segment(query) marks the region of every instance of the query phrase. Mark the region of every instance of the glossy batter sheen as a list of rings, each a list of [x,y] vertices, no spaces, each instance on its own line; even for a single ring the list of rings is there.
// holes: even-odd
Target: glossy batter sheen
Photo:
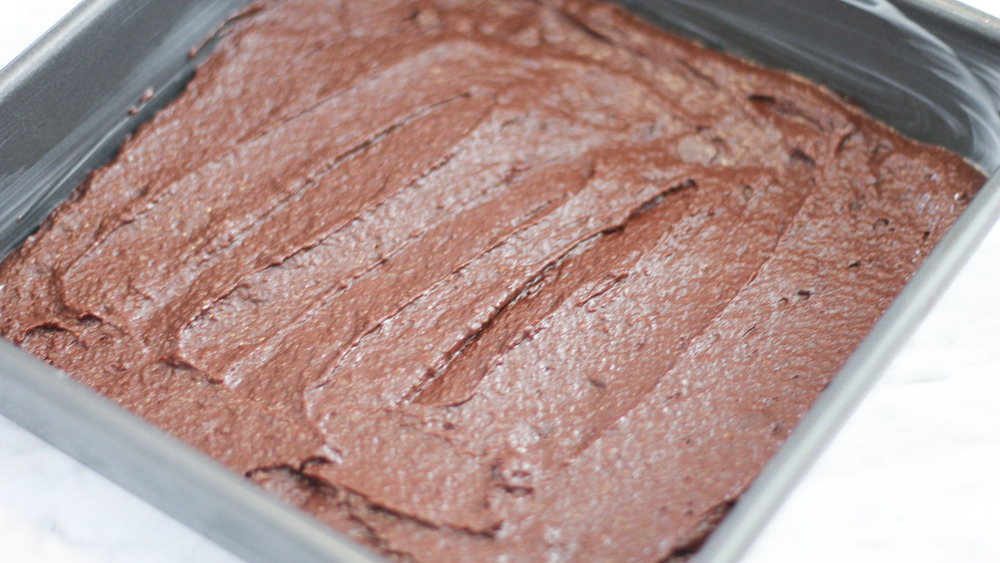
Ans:
[[[957,156],[909,141],[799,78],[757,68],[666,35],[607,5],[584,2],[358,2],[291,2],[259,5],[230,23],[223,40],[182,96],[130,139],[114,162],[96,172],[0,270],[1,334],[355,539],[398,559],[471,561],[657,560],[691,553],[760,470],[984,179]]]

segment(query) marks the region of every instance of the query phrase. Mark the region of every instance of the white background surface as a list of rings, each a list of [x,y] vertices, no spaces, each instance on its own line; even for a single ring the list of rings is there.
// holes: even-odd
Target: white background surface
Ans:
[[[1000,229],[996,227],[854,416],[762,535],[745,560],[752,563],[818,561],[949,561],[1000,562],[1000,387],[1000,298],[996,291],[1000,275]],[[199,562],[232,561],[233,557],[0,416],[0,562]],[[0,66],[6,64],[74,6],[75,0],[0,0]],[[966,0],[968,4],[1000,16],[1000,0]]]

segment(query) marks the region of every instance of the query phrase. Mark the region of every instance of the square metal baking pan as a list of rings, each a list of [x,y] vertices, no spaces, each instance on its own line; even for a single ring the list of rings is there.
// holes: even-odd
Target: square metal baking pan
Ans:
[[[620,2],[651,22],[705,43],[767,65],[793,70],[819,81],[910,136],[954,150],[989,173],[1000,163],[1000,21],[948,0],[756,0],[627,0]],[[179,92],[213,44],[202,42],[247,1],[243,0],[87,0],[0,74],[0,257],[15,247],[93,170],[109,158],[127,135]],[[0,340],[0,413],[6,416],[236,554],[252,561],[372,561],[378,558],[276,500],[225,468],[6,342]],[[809,411],[783,447],[697,554],[699,561],[730,561],[738,558],[854,409],[1000,214],[1000,177],[995,173]],[[157,95],[143,102],[148,87]]]

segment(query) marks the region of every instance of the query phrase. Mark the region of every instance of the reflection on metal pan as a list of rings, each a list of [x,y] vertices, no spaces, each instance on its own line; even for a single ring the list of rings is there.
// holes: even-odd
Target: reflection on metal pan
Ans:
[[[931,33],[888,0],[818,0],[813,2],[717,0],[623,0],[623,4],[657,24],[702,41],[709,46],[739,54],[768,65],[792,70],[818,81],[854,101],[871,114],[916,139],[950,148],[988,172],[1000,165],[1000,119],[997,114],[996,91],[1000,86],[994,62],[961,57],[954,46]]]

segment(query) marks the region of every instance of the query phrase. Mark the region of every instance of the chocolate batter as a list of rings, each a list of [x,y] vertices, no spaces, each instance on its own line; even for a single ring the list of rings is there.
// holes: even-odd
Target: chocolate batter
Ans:
[[[584,2],[356,2],[262,4],[238,19],[182,96],[130,139],[113,162],[98,171],[0,269],[2,335],[357,540],[401,560],[657,560],[690,553],[743,491],[982,183],[983,176],[952,153],[911,142],[798,77],[758,68],[665,34],[610,6]]]

